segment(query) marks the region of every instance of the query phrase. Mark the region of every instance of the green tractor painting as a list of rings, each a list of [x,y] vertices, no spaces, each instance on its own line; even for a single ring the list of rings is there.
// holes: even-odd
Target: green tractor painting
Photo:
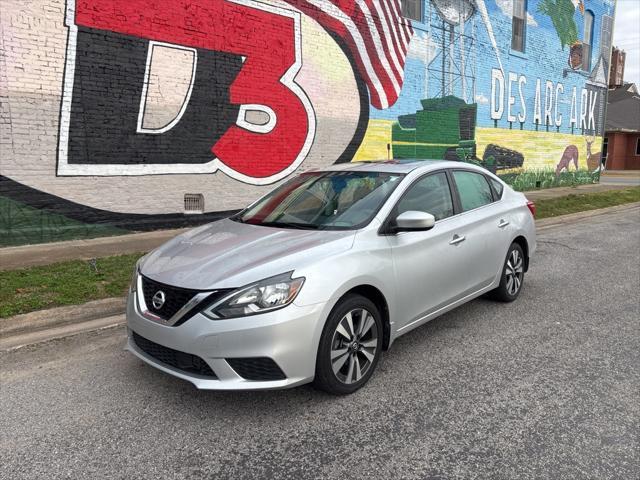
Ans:
[[[421,99],[423,109],[413,114],[399,116],[392,126],[392,145],[394,158],[442,159],[472,163],[483,166],[491,171],[523,167],[524,159],[522,153],[492,144],[487,146],[482,159],[477,158],[475,137],[477,104],[468,104],[458,97],[446,96],[441,98]]]

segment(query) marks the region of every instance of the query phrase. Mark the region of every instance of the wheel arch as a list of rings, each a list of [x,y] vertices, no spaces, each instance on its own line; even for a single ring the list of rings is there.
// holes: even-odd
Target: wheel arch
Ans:
[[[529,247],[528,243],[526,239],[523,235],[520,235],[514,238],[512,243],[516,243],[517,244],[522,248],[524,255],[524,271],[526,272],[528,271],[529,263]]]
[[[347,291],[335,302],[334,307],[339,304],[342,299],[351,294],[358,294],[368,299],[374,303],[378,309],[382,317],[383,331],[383,342],[382,344],[383,350],[387,350],[390,345],[391,328],[389,306],[386,298],[380,289],[370,284],[361,284],[351,288]]]

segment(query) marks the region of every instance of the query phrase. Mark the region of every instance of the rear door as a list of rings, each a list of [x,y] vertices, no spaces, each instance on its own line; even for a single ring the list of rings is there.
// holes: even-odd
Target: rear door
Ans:
[[[508,218],[506,218],[497,192],[493,189],[487,176],[480,172],[461,169],[457,169],[450,172],[455,191],[454,195],[460,211],[458,229],[460,237],[464,239],[461,243],[466,245],[465,256],[468,261],[466,274],[461,280],[465,294],[472,293],[491,284],[502,267],[509,242]]]

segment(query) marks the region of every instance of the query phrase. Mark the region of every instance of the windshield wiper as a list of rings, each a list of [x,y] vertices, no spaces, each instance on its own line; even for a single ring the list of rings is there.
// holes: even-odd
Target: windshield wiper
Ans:
[[[283,222],[277,221],[275,222],[262,222],[254,224],[258,225],[274,227],[279,227],[296,229],[309,230],[317,230],[320,226],[313,224],[297,223],[291,222]]]

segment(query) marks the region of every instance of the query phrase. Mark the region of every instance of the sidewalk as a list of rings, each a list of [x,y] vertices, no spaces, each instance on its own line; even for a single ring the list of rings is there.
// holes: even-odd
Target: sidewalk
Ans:
[[[140,252],[147,252],[169,240],[187,229],[164,230],[82,240],[78,240],[0,248],[0,270],[10,270],[32,266],[43,265],[70,260],[87,259]]]
[[[89,259],[115,255],[149,251],[177,235],[187,229],[173,229],[123,235],[119,236],[80,240],[0,248],[0,270],[8,270],[78,259]],[[570,195],[608,191],[627,188],[634,185],[640,185],[640,171],[633,174],[620,174],[616,175],[612,172],[607,175],[606,181],[603,175],[603,183],[573,187],[565,187],[524,192],[529,200],[536,201]],[[608,182],[613,176],[625,178],[625,183],[613,182]],[[627,183],[629,181],[637,183]]]
[[[640,170],[607,170],[602,173],[600,181],[602,184],[609,185],[615,185],[636,186],[640,185]]]

